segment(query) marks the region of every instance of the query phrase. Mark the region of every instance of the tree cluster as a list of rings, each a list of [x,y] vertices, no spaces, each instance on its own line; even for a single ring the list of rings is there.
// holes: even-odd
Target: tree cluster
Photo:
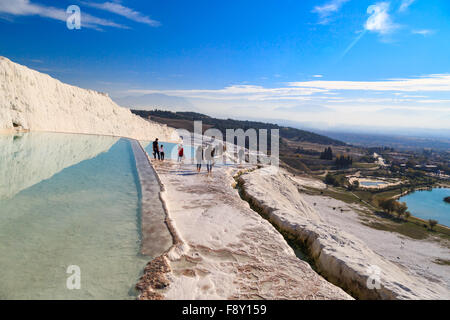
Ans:
[[[335,162],[336,167],[340,169],[343,168],[347,168],[351,166],[353,162],[353,159],[349,156],[341,155],[343,156],[337,156]]]
[[[391,198],[392,199],[383,199],[379,201],[379,206],[386,212],[390,214],[395,213],[397,213],[398,217],[400,218],[404,215],[409,218],[410,214],[407,210],[408,208],[406,204],[407,203],[400,203],[400,202],[396,200]]]
[[[348,181],[346,177],[343,175],[339,175],[328,173],[325,178],[325,183],[329,185],[333,185],[335,187],[343,186],[347,185]]]
[[[325,160],[332,160],[333,158],[333,153],[331,147],[327,147],[329,148],[325,148],[325,149],[320,155],[320,159]]]

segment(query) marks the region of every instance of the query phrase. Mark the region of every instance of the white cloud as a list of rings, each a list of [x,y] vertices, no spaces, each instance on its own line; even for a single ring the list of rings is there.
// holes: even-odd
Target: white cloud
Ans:
[[[319,22],[321,24],[326,24],[330,22],[331,18],[331,16],[339,11],[345,3],[349,1],[350,0],[332,0],[320,6],[315,6],[312,12],[316,13],[318,14],[320,19]]]
[[[316,113],[329,112],[333,112],[334,110],[330,108],[319,105],[313,104],[299,104],[301,105],[289,106],[285,106],[277,107],[273,110],[279,112],[300,113]]]
[[[197,108],[199,112],[225,117],[233,113],[235,117],[258,118],[264,115],[269,118],[284,119],[291,121],[309,122],[313,123],[327,121],[342,125],[358,123],[360,125],[383,125],[396,127],[417,125],[421,127],[438,128],[448,128],[450,94],[450,74],[445,75],[432,75],[414,78],[384,80],[380,81],[330,81],[318,80],[289,83],[281,87],[271,88],[252,85],[232,85],[224,88],[214,89],[168,90],[155,90],[151,89],[129,90],[121,93],[128,95],[139,95],[155,93],[183,98]],[[374,111],[388,108],[394,110],[410,110],[395,117],[381,113],[374,115]],[[424,111],[416,116],[411,110]],[[427,92],[426,96],[420,92]]]
[[[427,29],[423,29],[421,30],[413,30],[412,33],[414,34],[423,35],[421,36],[426,36],[436,33],[434,32],[436,31]]]
[[[416,102],[427,104],[431,104],[429,103],[436,104],[447,104],[447,106],[450,102],[450,99],[428,99],[426,100],[419,100]],[[448,112],[448,107],[444,110]]]
[[[65,22],[68,16],[65,9],[63,9],[47,6],[33,3],[29,0],[0,0],[0,13],[15,16],[38,16],[57,20]],[[81,21],[82,27],[92,28],[100,31],[102,27],[129,28],[111,21],[93,16],[82,12]]]
[[[311,77],[317,78],[321,78],[324,76],[322,75],[321,75],[317,74],[319,75],[314,75]]]
[[[150,94],[159,93],[171,96],[180,96],[188,98],[198,98],[216,100],[230,100],[243,99],[253,101],[280,100],[308,100],[308,96],[318,93],[325,93],[327,90],[316,88],[285,87],[281,88],[265,88],[261,86],[247,85],[233,85],[221,89],[209,90],[205,89],[183,90],[129,90],[128,93],[137,94]]]
[[[155,27],[160,25],[160,22],[154,20],[149,17],[144,15],[141,13],[130,8],[124,6],[119,3],[109,2],[100,3],[82,2],[84,5],[99,9],[113,13],[117,14],[126,18],[133,21],[145,24]]]
[[[416,0],[402,0],[402,2],[400,6],[399,11],[402,12],[406,11],[415,1]]]
[[[398,27],[397,25],[393,23],[390,14],[389,16],[390,2],[381,2],[376,4],[375,4],[368,7],[367,12],[370,16],[366,22],[364,26],[366,30],[384,35],[389,33]]]
[[[207,99],[217,101],[276,101],[322,101],[333,102],[341,104],[346,103],[380,103],[393,102],[397,103],[406,102],[421,102],[425,103],[423,95],[418,95],[419,92],[441,92],[445,93],[450,92],[450,75],[431,75],[422,77],[405,79],[395,79],[380,81],[328,81],[320,80],[288,83],[286,87],[270,88],[253,85],[233,85],[220,89],[163,90],[143,89],[128,90],[126,94],[155,94],[155,93],[192,99]],[[375,94],[379,92],[391,92],[395,95],[399,96],[403,93],[417,93],[412,95],[392,98],[388,97],[377,98],[369,96],[371,93]],[[435,100],[430,98],[425,102],[434,101],[438,103],[445,101],[441,98]],[[330,93],[341,95],[336,97],[330,97]],[[361,91],[355,94],[351,94],[347,91]]]
[[[409,95],[399,94],[403,96],[401,97],[408,98],[428,98],[427,96],[419,95]]]
[[[394,79],[382,81],[368,81],[364,82],[354,81],[317,81],[295,82],[288,83],[290,86],[304,88],[313,88],[325,90],[350,90],[373,91],[387,91],[410,92],[423,92],[427,91],[434,92],[446,92],[450,91],[450,74],[438,74],[436,75],[430,75],[416,78],[398,79]]]

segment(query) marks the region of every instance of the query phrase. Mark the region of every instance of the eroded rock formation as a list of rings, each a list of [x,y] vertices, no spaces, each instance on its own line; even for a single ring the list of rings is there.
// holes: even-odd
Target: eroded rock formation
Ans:
[[[396,264],[384,258],[370,249],[366,244],[354,236],[315,218],[314,211],[303,199],[296,186],[296,182],[291,175],[283,170],[273,173],[268,167],[241,175],[239,181],[244,197],[259,211],[281,230],[287,233],[293,237],[307,248],[319,272],[332,282],[361,299],[449,299],[449,290],[443,285],[426,281],[410,274]],[[380,289],[374,289],[367,285],[367,280],[374,276],[374,268],[380,271]]]

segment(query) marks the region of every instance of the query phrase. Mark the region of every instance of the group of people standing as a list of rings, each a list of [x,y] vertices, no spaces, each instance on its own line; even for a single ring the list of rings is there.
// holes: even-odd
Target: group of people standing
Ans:
[[[197,172],[200,172],[203,162],[206,160],[207,171],[209,175],[212,171],[212,168],[214,163],[214,159],[216,151],[214,147],[212,145],[208,145],[206,149],[204,149],[203,145],[201,145],[197,147],[195,154],[195,160],[197,167]]]
[[[159,146],[158,138],[157,137],[153,143],[153,154],[155,161],[157,156],[158,160],[159,160],[163,161],[165,157],[164,148],[164,146],[163,145]]]
[[[195,152],[195,158],[194,158],[196,165],[198,174],[201,171],[202,163],[206,162],[206,166],[208,174],[211,174],[214,162],[214,158],[216,154],[216,149],[211,143],[205,149],[202,145],[198,146]],[[165,158],[164,146],[159,144],[158,137],[153,142],[153,156],[155,160],[157,159],[163,161]],[[182,143],[178,147],[178,162],[181,162],[184,157],[184,149]]]

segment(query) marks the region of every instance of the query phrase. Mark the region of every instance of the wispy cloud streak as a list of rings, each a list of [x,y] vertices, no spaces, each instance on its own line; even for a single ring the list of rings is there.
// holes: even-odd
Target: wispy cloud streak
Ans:
[[[110,12],[124,17],[130,20],[140,23],[146,24],[150,26],[156,27],[162,24],[158,21],[154,20],[133,9],[124,6],[119,3],[110,2],[98,3],[86,2],[82,2],[84,5],[98,9]]]
[[[422,30],[413,30],[412,33],[414,34],[423,35],[421,36],[426,36],[434,34],[435,32],[434,30],[424,29]]]
[[[318,93],[325,93],[327,90],[315,88],[297,88],[293,87],[275,88],[266,88],[261,86],[249,85],[233,85],[220,89],[213,90],[215,89],[171,90],[129,90],[128,93],[141,94],[147,94],[160,93],[172,96],[180,96],[190,98],[199,98],[215,100],[227,100],[244,99],[258,101],[262,101],[275,99],[286,100],[305,100],[306,97]]]
[[[332,0],[320,6],[315,6],[312,12],[317,13],[319,16],[319,23],[322,24],[328,24],[331,20],[331,16],[339,11],[345,3],[346,3],[350,0]]]
[[[68,15],[64,9],[33,3],[28,0],[0,0],[0,13],[12,16],[38,16],[66,22]],[[101,30],[101,27],[112,27],[126,29],[129,27],[114,22],[112,21],[96,17],[86,13],[82,13],[82,17],[81,22],[83,27]]]
[[[365,30],[359,34],[353,41],[344,51],[341,56],[341,59],[345,57],[350,50],[356,45],[367,32],[367,30]]]
[[[332,97],[328,94],[343,94],[347,91],[359,91],[364,92],[363,96],[373,91],[394,93],[405,92],[441,92],[445,93],[450,91],[450,74],[443,74],[441,75],[432,75],[415,78],[397,79],[378,81],[329,81],[319,80],[287,83],[285,87],[271,88],[253,85],[234,85],[219,89],[166,90],[140,89],[128,90],[127,94],[154,94],[156,93],[187,98],[193,98],[228,101],[233,100],[264,101],[285,100],[309,101],[311,100],[322,99],[339,102],[340,97]],[[423,99],[423,95],[411,96],[399,98],[389,98],[389,101],[414,101],[418,99]],[[358,101],[356,97],[350,99],[356,102],[361,102],[369,100]],[[370,102],[383,102],[374,100]]]
[[[421,92],[431,91],[432,92],[446,92],[450,91],[450,74],[438,74],[436,75],[432,75],[415,78],[399,79],[394,79],[382,81],[368,81],[364,82],[354,81],[317,81],[295,82],[288,83],[290,86],[304,88],[313,88],[325,90],[350,90],[373,91]]]
[[[407,11],[410,6],[416,1],[414,0],[402,0],[402,2],[400,6],[399,11],[402,12]]]

